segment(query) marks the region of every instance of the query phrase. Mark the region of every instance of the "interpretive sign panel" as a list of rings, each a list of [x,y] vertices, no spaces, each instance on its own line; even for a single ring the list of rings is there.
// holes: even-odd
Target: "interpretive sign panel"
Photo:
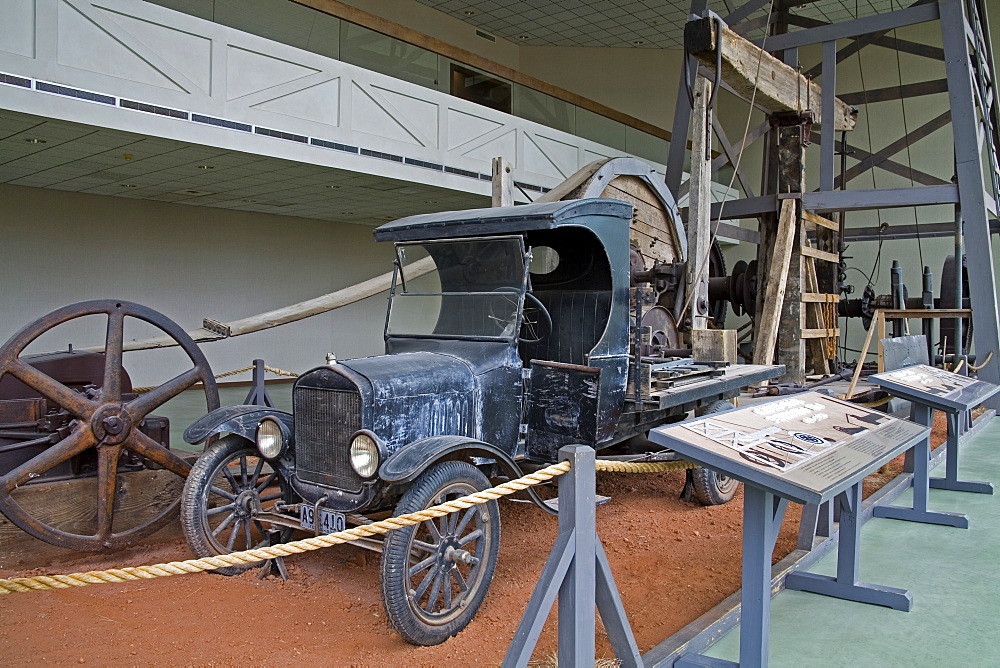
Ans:
[[[928,432],[926,428],[874,410],[814,392],[810,392],[731,411],[716,413],[674,425],[657,428],[650,433],[650,439],[702,464],[771,490],[795,501],[818,503],[830,497],[852,480],[859,479],[909,447]]]
[[[917,364],[900,369],[871,375],[869,380],[899,395],[951,410],[966,410],[981,403],[1000,389],[995,385],[923,364]]]

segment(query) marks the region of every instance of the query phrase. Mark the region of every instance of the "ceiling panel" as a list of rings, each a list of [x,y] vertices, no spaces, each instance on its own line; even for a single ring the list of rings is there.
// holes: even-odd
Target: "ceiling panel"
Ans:
[[[489,198],[474,194],[291,161],[155,138],[0,110],[0,183],[129,198],[277,214],[372,226],[409,215],[445,210],[489,206]]]
[[[462,20],[486,32],[517,43],[535,46],[551,45],[626,48],[683,48],[683,27],[690,10],[690,0],[521,0],[500,3],[494,0],[416,0],[423,4]],[[795,9],[793,13],[824,21],[841,21],[899,9],[904,6],[902,0],[819,0]],[[729,13],[726,5],[739,6],[742,2],[727,0],[710,0],[709,7],[723,16]],[[749,18],[767,16],[767,5]]]

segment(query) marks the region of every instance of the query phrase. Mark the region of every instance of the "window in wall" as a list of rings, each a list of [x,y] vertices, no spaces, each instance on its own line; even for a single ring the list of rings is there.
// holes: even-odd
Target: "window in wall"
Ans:
[[[626,151],[646,160],[661,163],[666,163],[669,146],[667,141],[627,125],[626,130]]]
[[[576,134],[581,137],[622,151],[626,151],[626,126],[619,122],[579,107],[576,110]]]
[[[450,69],[450,92],[453,96],[485,106],[508,114],[512,113],[512,87],[510,83],[492,76],[452,62]]]
[[[577,109],[574,105],[549,95],[518,84],[514,88],[514,115],[532,121],[569,133],[576,133]]]
[[[420,85],[431,88],[441,88],[438,84],[438,54],[352,23],[342,22],[340,45],[340,59],[345,62]]]

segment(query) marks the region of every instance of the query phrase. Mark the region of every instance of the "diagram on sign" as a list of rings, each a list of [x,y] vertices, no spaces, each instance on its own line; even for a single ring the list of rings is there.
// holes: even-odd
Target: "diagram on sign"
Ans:
[[[944,397],[960,391],[976,383],[975,379],[925,365],[914,365],[906,368],[878,375],[882,378],[916,390],[923,391],[938,397]]]
[[[811,395],[807,400],[792,398],[763,404],[750,409],[733,412],[732,416],[722,413],[684,425],[686,429],[727,448],[743,459],[756,465],[781,472],[789,471],[894,419],[889,416],[819,395]]]

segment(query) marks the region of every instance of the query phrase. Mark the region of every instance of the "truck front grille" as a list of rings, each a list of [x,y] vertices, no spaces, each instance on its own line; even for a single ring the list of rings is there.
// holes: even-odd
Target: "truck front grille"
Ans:
[[[350,463],[350,441],[353,434],[361,428],[361,398],[357,392],[298,387],[295,391],[294,402],[296,474],[299,479],[356,493],[362,490],[362,480],[355,472]]]

